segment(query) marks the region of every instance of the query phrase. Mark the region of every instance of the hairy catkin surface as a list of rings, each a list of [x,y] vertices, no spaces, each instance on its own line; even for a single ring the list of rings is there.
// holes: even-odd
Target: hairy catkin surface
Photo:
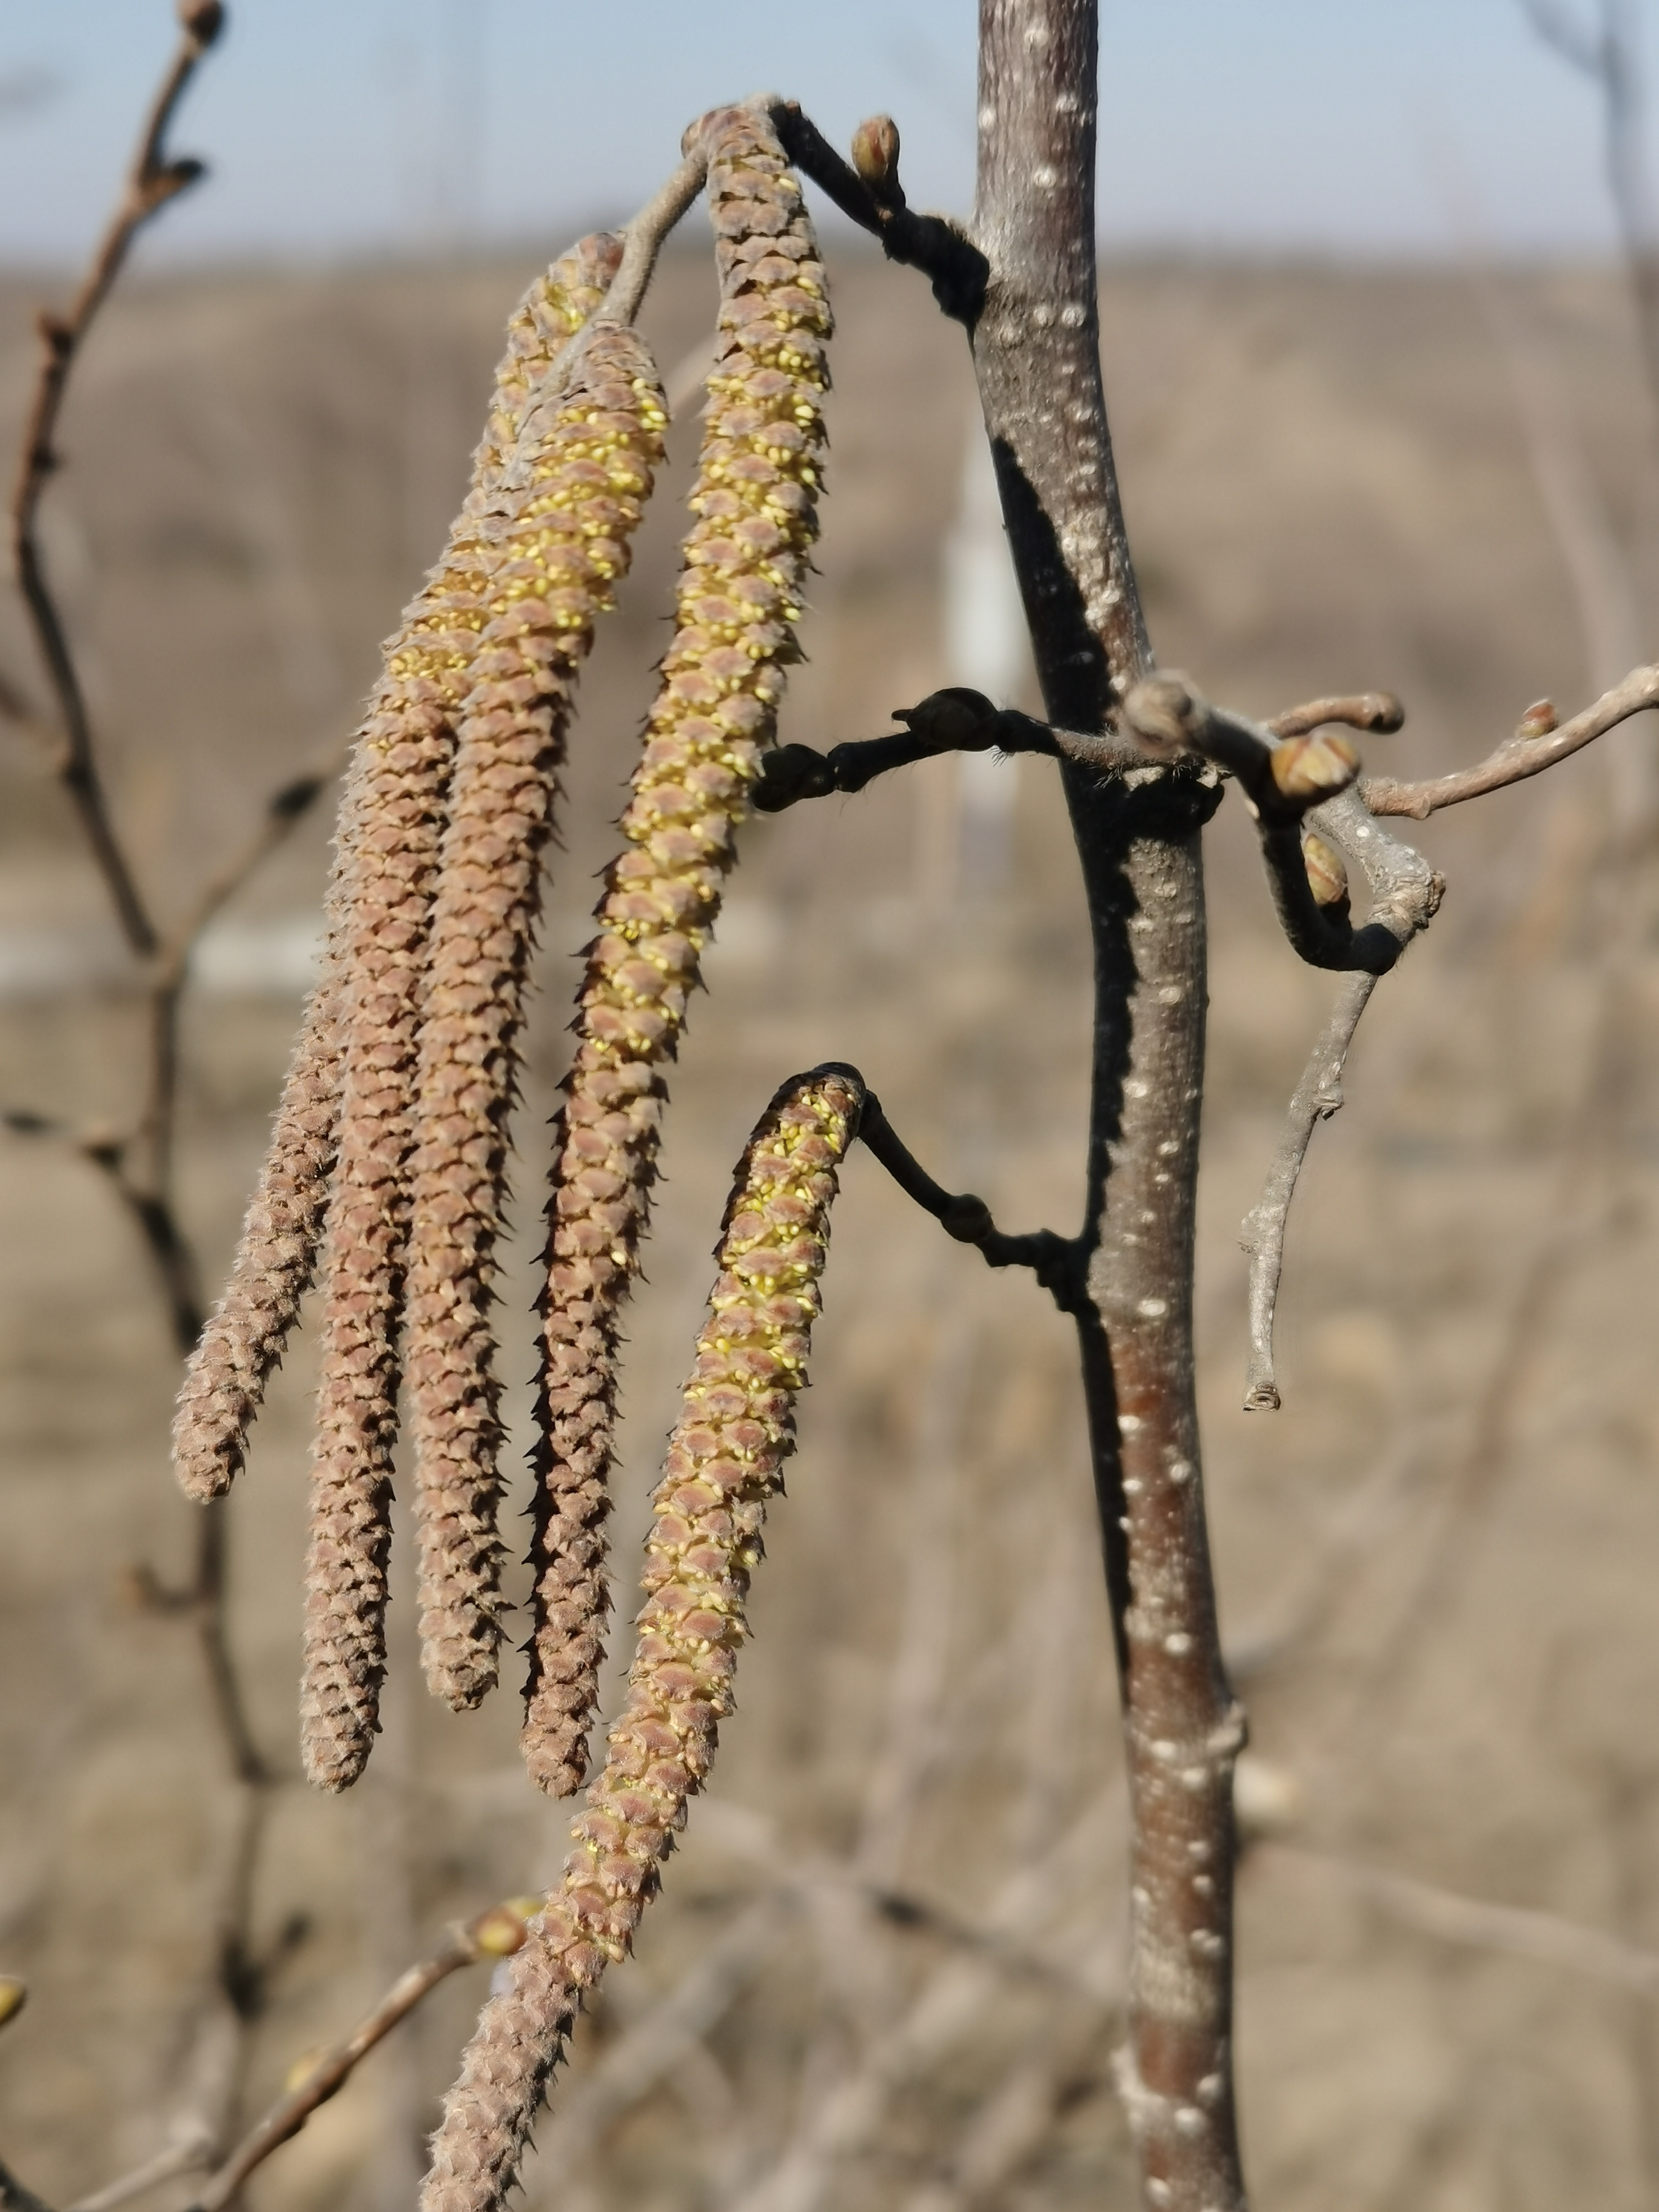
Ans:
[[[422,2212],[495,2212],[512,2188],[544,2090],[586,1991],[627,1949],[688,1806],[711,1765],[720,1720],[730,1711],[736,1655],[746,1632],[744,1607],[768,1499],[793,1443],[793,1398],[803,1382],[839,1163],[855,1134],[865,1092],[855,1071],[823,1068],[784,1086],[756,1131],[740,1166],[717,1255],[720,1271],[653,1504],[638,1635],[625,1705],[609,1737],[606,1762],[572,1829],[575,1850],[523,1948],[501,1969],[501,1984],[486,2004],[445,2106],[422,2200]]]
[[[495,1675],[499,1640],[498,1395],[489,1316],[523,997],[575,674],[629,554],[660,455],[667,410],[649,353],[631,330],[599,326],[549,428],[526,428],[503,492],[470,690],[463,705],[430,933],[418,1058],[405,1355],[416,1450],[422,1637],[426,1674],[434,1693],[468,1705]]]
[[[249,1209],[226,1291],[187,1366],[174,1424],[174,1463],[185,1492],[204,1501],[226,1491],[244,1462],[248,1431],[311,1281],[336,1153],[342,1075],[335,1019],[335,963],[331,957],[307,1007],[258,1187]],[[497,370],[490,417],[476,462],[470,507],[487,500],[529,403],[555,356],[598,308],[621,258],[621,240],[603,232],[580,240],[532,284],[509,322],[507,350]],[[328,915],[330,939],[337,943],[342,932],[361,811],[361,751],[343,795]],[[391,702],[392,662],[408,641],[406,628],[388,649],[387,678],[371,709],[370,727]],[[428,595],[424,592],[405,620],[421,617]]]
[[[534,394],[533,379],[599,302],[599,277],[615,266],[614,241],[586,240],[533,285],[517,313],[470,495],[441,560],[387,647],[385,674],[359,740],[343,807],[326,962],[334,983],[339,1103],[336,1164],[326,1222],[325,1309],[307,1577],[301,1694],[301,1746],[308,1774],[319,1786],[338,1790],[357,1778],[373,1742],[383,1671],[389,1520],[417,1030],[428,930],[460,708],[473,682],[505,490]],[[514,441],[510,463],[498,442],[510,432]]]
[[[823,270],[799,191],[764,116],[726,110],[712,123],[708,187],[722,289],[719,338],[671,642],[622,828],[628,844],[610,871],[578,1012],[576,1054],[560,1124],[550,1215],[534,1539],[535,1613],[523,1741],[532,1776],[550,1794],[568,1795],[583,1780],[605,1609],[604,1529],[615,1413],[614,1364],[619,1312],[635,1269],[655,1169],[665,1065],[672,1059],[763,748],[772,740],[816,520],[830,316]]]

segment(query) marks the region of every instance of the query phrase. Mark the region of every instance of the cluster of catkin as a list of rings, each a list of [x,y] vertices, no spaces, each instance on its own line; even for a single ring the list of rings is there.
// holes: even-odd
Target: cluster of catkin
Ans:
[[[693,1795],[708,1774],[720,1720],[731,1711],[736,1655],[745,1636],[744,1604],[766,1508],[793,1443],[793,1398],[803,1383],[839,1164],[856,1134],[866,1093],[855,1070],[827,1066],[786,1084],[756,1129],[739,1167],[716,1257],[719,1272],[653,1504],[638,1635],[623,1710],[609,1734],[606,1760],[572,1827],[574,1849],[562,1876],[483,2009],[435,2136],[422,2212],[493,2212],[512,2189],[542,2096],[586,1992],[627,1949]]]
[[[635,1272],[654,1176],[665,1065],[673,1059],[763,749],[771,743],[817,521],[830,314],[824,275],[799,186],[763,115],[736,109],[708,118],[708,193],[721,284],[719,334],[671,641],[622,827],[627,844],[609,872],[578,1010],[576,1052],[559,1125],[550,1218],[533,1548],[535,1618],[523,1738],[528,1767],[542,1789],[565,1796],[583,1780],[606,1605],[604,1530],[614,1424],[618,1319]]]
[[[382,1673],[391,1476],[405,1318],[411,1395],[436,1446],[420,1477],[422,1622],[428,1677],[455,1704],[473,1703],[493,1681],[499,1632],[494,1495],[452,1475],[441,1408],[448,1339],[481,1323],[488,1291],[521,994],[572,683],[643,509],[667,417],[654,367],[631,330],[598,325],[565,390],[548,388],[552,360],[592,314],[617,264],[614,240],[586,241],[537,285],[515,316],[471,489],[441,561],[387,648],[384,675],[359,739],[343,805],[325,959],[228,1290],[189,1367],[175,1429],[175,1454],[187,1490],[205,1498],[224,1490],[241,1462],[248,1424],[295,1319],[321,1238],[325,1306],[307,1595],[302,1725],[307,1771],[332,1789],[356,1778],[373,1742]],[[446,1225],[418,1269],[410,1261],[416,1215]],[[467,1419],[494,1420],[489,1395]]]
[[[392,641],[343,795],[324,960],[228,1287],[188,1369],[174,1435],[180,1479],[202,1499],[226,1490],[320,1253],[325,1304],[306,1606],[302,1729],[307,1772],[329,1789],[355,1781],[371,1749],[384,1671],[392,1474],[402,1391],[413,1431],[422,1656],[429,1686],[457,1708],[475,1705],[495,1682],[502,1629],[499,1398],[490,1314],[525,985],[574,673],[628,552],[659,456],[666,411],[650,359],[632,331],[602,312],[621,245],[599,236],[555,264],[514,315],[469,495],[440,564]],[[524,1746],[537,1783],[566,1795],[583,1780],[607,1602],[603,1565],[618,1322],[647,1222],[665,1082],[763,748],[771,742],[817,518],[830,318],[823,272],[796,182],[763,111],[733,107],[699,125],[720,277],[720,331],[671,641],[578,1005],[576,1053],[556,1139],[540,1368],[533,1545],[535,1607]]]

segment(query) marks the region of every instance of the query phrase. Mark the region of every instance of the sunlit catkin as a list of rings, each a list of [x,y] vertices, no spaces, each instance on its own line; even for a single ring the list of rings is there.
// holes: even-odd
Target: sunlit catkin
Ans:
[[[631,330],[600,325],[587,345],[575,383],[546,426],[532,422],[506,471],[471,690],[463,705],[431,925],[418,1058],[404,1355],[416,1449],[422,1645],[429,1686],[456,1705],[471,1705],[495,1680],[499,1642],[498,1399],[489,1312],[504,1193],[507,1118],[514,1097],[522,1001],[575,675],[629,553],[660,454],[666,408],[649,354]]]
[[[604,1530],[614,1414],[617,1317],[635,1268],[655,1168],[665,1066],[672,1060],[763,748],[771,742],[816,523],[830,321],[823,274],[799,188],[763,115],[729,109],[710,118],[708,187],[722,292],[718,343],[671,644],[622,828],[628,843],[609,873],[576,1023],[578,1042],[561,1122],[550,1206],[534,1534],[535,1613],[524,1736],[528,1766],[543,1790],[567,1795],[583,1779],[605,1613]]]
[[[500,372],[489,429],[479,450],[473,487],[441,561],[387,648],[385,676],[358,744],[344,799],[326,963],[337,981],[336,1037],[340,1060],[337,1151],[324,1245],[325,1292],[305,1615],[301,1730],[307,1771],[319,1786],[338,1790],[356,1778],[371,1747],[385,1664],[384,1626],[392,1454],[395,1432],[417,1031],[429,922],[459,711],[471,687],[483,629],[505,479],[514,470],[497,441],[510,431],[516,442],[534,405],[532,368],[550,359],[599,299],[594,271],[613,264],[610,246],[586,240],[531,291]]]
[[[341,1068],[333,1005],[333,957],[313,995],[275,1121],[268,1154],[244,1226],[228,1287],[186,1369],[174,1426],[174,1460],[183,1486],[203,1500],[224,1492],[244,1462],[248,1429],[283,1352],[312,1276],[337,1150]],[[488,501],[501,465],[553,359],[599,307],[621,258],[621,240],[601,232],[580,241],[532,283],[508,324],[507,349],[497,369],[490,417],[476,459],[469,509]],[[361,750],[343,800],[328,915],[330,938],[337,946],[343,933],[364,780]],[[465,534],[459,532],[443,566],[387,650],[387,674],[370,710],[369,728],[374,730],[405,683],[393,666],[408,645],[409,625],[429,613],[428,600],[465,567]]]
[[[856,1133],[865,1091],[854,1071],[826,1067],[785,1085],[757,1127],[741,1164],[716,1256],[720,1271],[653,1504],[644,1583],[647,1593],[623,1712],[610,1733],[606,1761],[573,1826],[574,1854],[524,1946],[502,1969],[447,2098],[422,2198],[422,2212],[495,2212],[512,2189],[532,2123],[585,1993],[627,1949],[688,1806],[712,1764],[719,1722],[731,1711],[735,1658],[745,1635],[744,1603],[766,1507],[793,1442],[793,1398],[803,1382],[838,1165]]]

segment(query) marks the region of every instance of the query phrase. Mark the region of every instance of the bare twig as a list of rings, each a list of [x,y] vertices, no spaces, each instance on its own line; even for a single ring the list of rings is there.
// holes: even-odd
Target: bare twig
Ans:
[[[96,761],[90,720],[66,633],[48,581],[39,538],[39,510],[47,482],[60,463],[54,441],[72,367],[141,228],[204,173],[200,161],[168,155],[165,140],[177,107],[203,57],[222,27],[223,11],[216,0],[184,0],[180,42],[151,109],[118,208],[66,315],[41,314],[39,324],[43,354],[25,433],[12,506],[13,542],[18,579],[62,720],[63,743],[58,773],[79,813],[88,845],[105,878],[128,945],[141,957],[156,951],[159,934],[112,826]]]
[[[973,1194],[950,1194],[922,1170],[893,1130],[877,1099],[868,1097],[859,1135],[907,1195],[938,1219],[955,1241],[977,1245],[989,1267],[1025,1266],[1032,1269],[1042,1286],[1049,1291],[1062,1311],[1074,1314],[1084,1294],[1080,1279],[1082,1256],[1077,1243],[1045,1230],[1014,1237],[997,1230],[985,1202]]]
[[[1275,1410],[1281,1402],[1275,1379],[1273,1330],[1288,1213],[1314,1128],[1342,1107],[1340,1077],[1348,1050],[1376,980],[1376,970],[1354,975],[1345,988],[1310,1054],[1287,1111],[1285,1124],[1260,1199],[1242,1225],[1241,1243],[1251,1258],[1249,1285],[1249,1346],[1244,1410]],[[1318,808],[1312,818],[1317,828],[1358,862],[1367,877],[1374,903],[1365,927],[1392,941],[1397,956],[1434,916],[1443,895],[1443,882],[1419,854],[1380,829],[1351,789]]]
[[[1249,1347],[1244,1410],[1278,1409],[1281,1401],[1274,1375],[1273,1322],[1289,1207],[1313,1132],[1318,1121],[1335,1115],[1344,1103],[1340,1078],[1353,1035],[1378,978],[1362,972],[1348,978],[1310,1055],[1288,1108],[1285,1127],[1259,1199],[1242,1225],[1240,1243],[1251,1260],[1249,1297]]]
[[[1557,0],[1521,0],[1523,9],[1539,36],[1571,66],[1593,80],[1601,96],[1604,121],[1604,155],[1636,305],[1646,375],[1656,405],[1659,405],[1659,256],[1650,182],[1645,161],[1644,102],[1639,58],[1639,16],[1631,0],[1594,0],[1599,21],[1586,24]]]
[[[1323,1871],[1340,1880],[1402,1924],[1444,1941],[1555,1966],[1659,1999],[1659,1953],[1632,1945],[1604,1932],[1551,1913],[1471,1899],[1407,1876],[1304,1847],[1276,1842],[1258,1846],[1296,1867]]]
[[[600,328],[633,324],[647,290],[661,247],[703,187],[709,166],[707,145],[696,138],[696,126],[688,132],[684,159],[655,194],[622,229],[623,257],[606,293],[603,308],[583,325],[553,358],[539,391],[544,403],[561,393],[571,381],[579,362]]]
[[[1589,707],[1559,727],[1534,732],[1524,723],[1517,734],[1500,744],[1485,760],[1467,769],[1423,781],[1401,782],[1388,778],[1365,778],[1359,787],[1366,807],[1372,814],[1425,818],[1442,808],[1480,796],[1543,772],[1633,715],[1659,704],[1659,665],[1637,668]]]
[[[197,2196],[191,2212],[223,2212],[251,2174],[271,2153],[300,2130],[314,2111],[336,2094],[362,2059],[409,2014],[437,1984],[454,1972],[484,1958],[500,1959],[520,1948],[526,1936],[526,1919],[518,1901],[493,1907],[452,1931],[447,1942],[430,1957],[406,1971],[345,2040],[322,2054],[292,2087],[276,2101]]]

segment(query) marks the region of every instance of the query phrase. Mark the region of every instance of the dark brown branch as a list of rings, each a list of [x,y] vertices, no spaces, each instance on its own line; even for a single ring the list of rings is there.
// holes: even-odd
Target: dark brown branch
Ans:
[[[1046,1230],[1012,1237],[997,1230],[986,1202],[971,1194],[951,1194],[928,1176],[896,1133],[874,1094],[867,1092],[858,1134],[906,1194],[939,1221],[953,1240],[976,1246],[991,1267],[1029,1267],[1063,1312],[1076,1314],[1085,1296],[1082,1282],[1083,1254],[1078,1243]]]
[[[64,628],[47,579],[39,538],[39,510],[47,482],[60,464],[55,440],[71,372],[87,336],[142,227],[204,173],[201,161],[169,156],[165,142],[174,112],[203,56],[219,33],[224,14],[216,0],[197,0],[181,9],[181,40],[150,112],[118,205],[68,313],[40,317],[42,357],[26,428],[12,506],[13,542],[18,580],[61,718],[63,738],[58,773],[79,813],[90,848],[106,879],[125,935],[133,952],[147,957],[157,949],[158,933],[112,823],[98,768],[89,715]]]
[[[984,255],[956,225],[937,216],[918,216],[907,206],[897,174],[898,133],[889,118],[877,118],[862,126],[854,144],[868,173],[861,174],[839,155],[794,101],[779,101],[770,107],[772,120],[791,162],[821,188],[843,214],[880,241],[887,258],[927,275],[942,311],[971,330],[983,307],[988,267]],[[884,158],[872,161],[867,155],[878,144]],[[891,133],[890,155],[884,140]]]
[[[278,2099],[213,2175],[194,2201],[190,2212],[224,2212],[250,2176],[277,2148],[297,2134],[315,2111],[336,2094],[363,2057],[389,2034],[443,1979],[480,1960],[509,1955],[521,1946],[526,1935],[526,1916],[516,1905],[495,1906],[453,1931],[441,1949],[404,1973],[344,2041],[322,2054],[298,2082]]]
[[[1332,970],[1385,974],[1396,962],[1407,939],[1376,918],[1355,929],[1344,896],[1322,901],[1310,881],[1301,825],[1317,806],[1352,784],[1358,772],[1358,757],[1346,738],[1305,734],[1334,720],[1355,719],[1374,702],[1358,700],[1322,701],[1284,718],[1301,732],[1283,737],[1236,714],[1212,707],[1182,677],[1161,674],[1135,684],[1124,701],[1124,726],[1149,746],[1195,753],[1237,778],[1250,806],[1279,919],[1291,948],[1310,965]],[[1376,702],[1384,717],[1397,711],[1394,701]],[[1332,708],[1352,709],[1352,716],[1331,713]]]
[[[0,2163],[0,2212],[51,2212],[51,2208],[20,2182],[3,2163]]]
[[[1644,666],[1634,671],[1582,713],[1559,726],[1536,728],[1528,716],[1516,736],[1504,741],[1486,759],[1469,769],[1423,781],[1402,782],[1387,778],[1365,778],[1359,787],[1366,806],[1372,814],[1424,819],[1439,809],[1479,797],[1543,772],[1638,713],[1659,706],[1659,666]]]
[[[785,745],[766,755],[752,801],[758,811],[779,812],[806,799],[860,792],[878,775],[948,752],[989,750],[1067,759],[1102,771],[1121,770],[1145,764],[1144,752],[1113,737],[1060,729],[1015,709],[998,709],[986,696],[965,687],[949,687],[929,695],[913,708],[892,710],[893,718],[908,725],[905,733],[842,742],[823,755],[804,744]]]

